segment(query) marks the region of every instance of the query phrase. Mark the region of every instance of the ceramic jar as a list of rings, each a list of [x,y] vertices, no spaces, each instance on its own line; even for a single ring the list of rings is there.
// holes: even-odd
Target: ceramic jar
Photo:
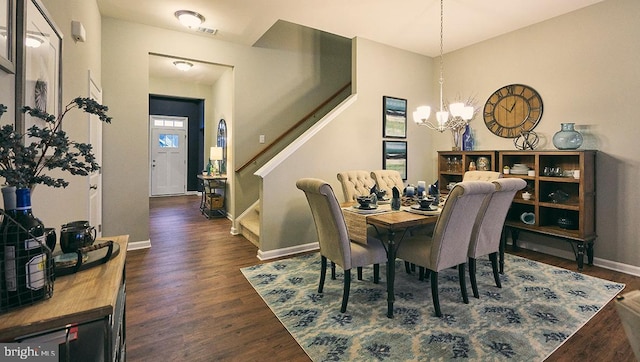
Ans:
[[[579,148],[582,145],[583,139],[582,135],[574,129],[574,123],[561,123],[561,130],[554,134],[553,139],[553,143],[555,147],[561,150],[570,150]]]
[[[476,164],[477,170],[484,171],[489,171],[491,168],[490,162],[489,158],[482,156],[483,157],[478,157],[477,160]]]

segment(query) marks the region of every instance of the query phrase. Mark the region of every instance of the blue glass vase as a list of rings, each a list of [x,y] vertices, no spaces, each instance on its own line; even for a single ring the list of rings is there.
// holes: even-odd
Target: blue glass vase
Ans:
[[[465,130],[462,137],[462,149],[465,151],[469,151],[473,150],[474,144],[473,136],[472,131],[469,125],[467,124],[465,128]]]
[[[571,150],[579,148],[583,142],[583,137],[579,132],[574,129],[574,123],[561,123],[561,130],[553,135],[553,143],[555,147],[561,150]]]

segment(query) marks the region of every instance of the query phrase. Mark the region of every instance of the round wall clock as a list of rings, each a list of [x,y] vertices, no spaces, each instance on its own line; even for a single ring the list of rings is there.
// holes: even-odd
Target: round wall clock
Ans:
[[[543,107],[542,99],[536,90],[526,85],[518,84],[513,84],[502,87],[497,90],[488,98],[484,107],[483,115],[485,124],[490,131],[498,136],[506,138],[514,138],[519,136],[523,132],[531,131],[538,123],[542,117]]]

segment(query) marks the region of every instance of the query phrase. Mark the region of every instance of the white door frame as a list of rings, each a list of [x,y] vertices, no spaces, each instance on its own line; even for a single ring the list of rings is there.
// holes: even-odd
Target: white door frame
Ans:
[[[102,168],[92,173],[87,176],[88,198],[88,220],[91,226],[95,227],[97,237],[102,236]],[[102,121],[95,115],[89,113],[89,142],[92,146],[93,151],[97,163],[101,166],[103,161],[102,152],[102,140],[103,134],[102,130],[103,126]],[[101,104],[102,102],[102,91],[93,79],[90,69],[88,72],[88,96]]]
[[[150,115],[149,120],[149,196],[157,196],[153,194],[153,171],[155,166],[154,163],[154,144],[155,140],[153,136],[154,131],[161,130],[179,130],[183,132],[185,136],[180,147],[184,156],[182,163],[184,167],[183,178],[183,187],[181,193],[171,193],[171,195],[186,194],[187,188],[187,170],[188,150],[187,146],[188,142],[188,117],[155,115]]]

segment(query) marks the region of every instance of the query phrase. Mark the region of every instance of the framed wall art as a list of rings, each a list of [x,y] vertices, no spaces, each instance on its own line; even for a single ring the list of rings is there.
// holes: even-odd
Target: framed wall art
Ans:
[[[394,170],[399,171],[401,175],[403,180],[407,179],[407,141],[383,141],[383,169],[390,170]]]
[[[14,73],[15,69],[14,65],[15,51],[15,19],[16,21],[15,12],[15,0],[0,0],[0,69],[8,73]]]
[[[406,138],[407,118],[407,100],[393,97],[383,96],[383,137],[388,138]]]
[[[53,115],[57,116],[61,110],[62,94],[61,80],[62,40],[62,34],[51,18],[46,9],[39,0],[18,0],[18,6],[17,37],[22,40],[17,42],[16,109],[20,109],[24,106],[29,106]],[[20,112],[16,112],[16,128],[24,132],[34,124],[42,125],[43,121],[32,117],[26,116]]]

